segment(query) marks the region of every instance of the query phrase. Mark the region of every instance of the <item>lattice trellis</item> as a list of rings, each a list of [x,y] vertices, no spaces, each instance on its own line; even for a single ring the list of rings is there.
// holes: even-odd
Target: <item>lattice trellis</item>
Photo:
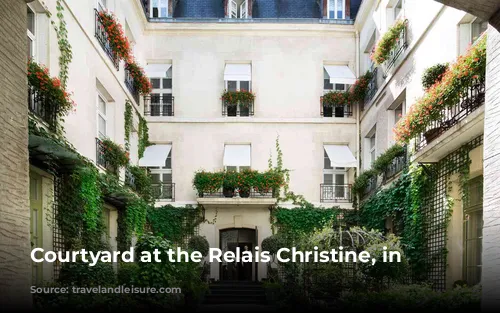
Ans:
[[[448,217],[451,212],[448,212],[448,200],[446,196],[450,177],[455,174],[459,173],[461,168],[470,164],[469,152],[483,143],[483,136],[481,135],[448,155],[438,162],[434,164],[424,165],[431,181],[433,185],[429,196],[425,201],[425,205],[422,209],[425,217],[425,231],[427,243],[426,257],[428,265],[427,279],[433,284],[433,288],[437,290],[444,290],[446,287],[446,268],[447,264],[446,253],[446,243],[447,225]]]
[[[53,211],[53,220],[52,224],[53,238],[53,251],[56,252],[60,251],[65,252],[64,241],[62,233],[58,224],[59,218],[58,220],[59,209],[58,211],[61,185],[61,178],[55,175],[54,180],[54,188]],[[58,280],[61,267],[61,262],[54,262],[54,280]]]

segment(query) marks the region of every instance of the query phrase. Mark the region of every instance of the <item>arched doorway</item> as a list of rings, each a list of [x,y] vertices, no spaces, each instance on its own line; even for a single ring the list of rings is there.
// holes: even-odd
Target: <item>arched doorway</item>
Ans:
[[[223,253],[230,251],[236,253],[239,248],[240,256],[242,252],[247,250],[252,252],[254,254],[257,243],[257,229],[241,228],[231,228],[220,230],[220,248]],[[218,265],[220,266],[220,280],[229,281],[248,281],[257,280],[257,262],[222,262]]]

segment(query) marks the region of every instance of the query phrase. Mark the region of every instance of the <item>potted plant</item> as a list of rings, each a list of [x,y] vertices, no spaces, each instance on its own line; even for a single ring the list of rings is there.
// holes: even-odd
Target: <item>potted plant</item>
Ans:
[[[212,173],[203,171],[199,171],[195,173],[193,181],[193,186],[197,191],[200,198],[204,197],[204,194],[207,193],[215,192],[220,189],[223,183],[224,174],[221,172]]]
[[[245,170],[241,172],[238,176],[238,184],[239,194],[241,198],[249,198],[251,189],[254,184],[255,178],[257,172],[249,169],[250,170]]]
[[[441,127],[438,126],[438,127],[433,128],[428,130],[423,134],[426,140],[427,144],[428,144],[438,137],[440,135],[441,131]]]
[[[226,171],[224,175],[223,184],[223,195],[227,198],[231,198],[234,196],[235,190],[237,186],[237,181],[238,173],[234,171]]]

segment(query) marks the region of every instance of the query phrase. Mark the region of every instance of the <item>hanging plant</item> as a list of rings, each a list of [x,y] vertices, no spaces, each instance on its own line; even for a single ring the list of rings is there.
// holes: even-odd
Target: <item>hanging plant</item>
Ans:
[[[445,63],[441,64],[437,64],[425,70],[423,75],[422,76],[422,85],[424,88],[426,90],[433,86],[434,84],[438,83],[442,80],[443,76],[447,70],[449,65],[448,63]]]
[[[406,143],[419,134],[425,131],[430,122],[440,119],[442,111],[459,103],[462,94],[476,81],[484,81],[486,69],[486,36],[485,36],[464,55],[460,56],[449,68],[443,75],[441,80],[428,89],[426,93],[411,106],[408,113],[399,121],[394,130],[396,140],[401,143]]]
[[[133,61],[129,63],[128,62],[125,64],[125,68],[133,79],[134,88],[142,95],[146,95],[150,93],[152,89],[152,87],[151,83],[149,79],[146,75],[143,68],[138,65],[135,61]]]
[[[48,101],[47,103],[53,104],[55,105],[54,109],[56,114],[60,117],[65,115],[76,106],[75,102],[71,98],[71,94],[68,93],[63,86],[59,78],[55,77],[50,77],[49,70],[44,66],[36,63],[30,60],[27,67],[27,74],[28,84],[43,95]]]
[[[373,77],[373,72],[369,71],[367,71],[364,75],[359,77],[356,81],[351,87],[349,91],[350,93],[350,97],[351,101],[356,102],[361,102],[365,100],[368,90],[369,84],[371,80]]]
[[[391,28],[390,27],[377,44],[373,52],[370,57],[376,63],[374,64],[380,65],[385,62],[388,58],[392,49],[396,46],[400,39],[400,35],[406,28],[408,24],[408,20],[397,20]]]
[[[107,11],[100,11],[99,14],[101,24],[101,28],[107,33],[109,43],[114,54],[126,62],[130,61],[132,57],[130,44],[127,37],[125,36],[122,25],[118,21],[114,13]]]
[[[326,93],[322,98],[321,96],[321,101],[322,105],[329,107],[338,106],[343,106],[347,104],[351,104],[351,100],[349,92],[341,91],[333,91]]]
[[[129,162],[129,152],[125,151],[123,147],[117,144],[110,139],[106,138],[106,139],[102,140],[102,147],[103,157],[107,163],[115,169],[126,166]]]
[[[150,146],[151,144],[149,141],[149,131],[148,126],[146,121],[143,117],[139,115],[139,119],[138,134],[139,138],[138,147],[138,151],[139,159],[143,157],[146,147]]]
[[[221,95],[221,99],[226,105],[230,106],[234,106],[238,104],[243,107],[247,107],[253,103],[255,98],[255,94],[250,91],[245,90],[233,91],[229,91],[225,90]]]

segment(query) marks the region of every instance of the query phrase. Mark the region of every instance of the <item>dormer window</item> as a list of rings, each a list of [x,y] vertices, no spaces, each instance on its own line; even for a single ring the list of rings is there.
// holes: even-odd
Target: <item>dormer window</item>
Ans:
[[[345,19],[346,17],[346,0],[328,0],[328,18],[331,19]]]
[[[249,17],[249,1],[247,0],[228,0],[227,3],[227,15],[226,13],[227,18],[236,18],[245,19]]]
[[[150,3],[150,10],[149,10],[151,19],[152,18],[163,18],[168,17],[168,4],[169,6],[168,0],[151,0]]]

